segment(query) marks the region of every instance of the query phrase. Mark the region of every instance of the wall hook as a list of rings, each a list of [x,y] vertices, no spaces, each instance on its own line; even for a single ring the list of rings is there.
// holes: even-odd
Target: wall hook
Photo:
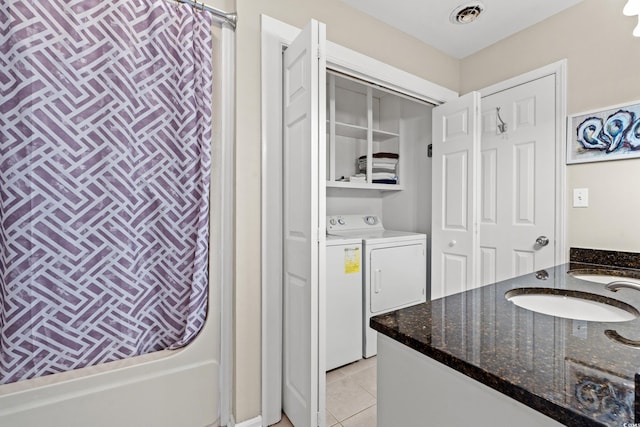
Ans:
[[[496,107],[497,113],[497,126],[498,134],[502,134],[507,132],[508,125],[502,119],[500,115],[500,107]]]

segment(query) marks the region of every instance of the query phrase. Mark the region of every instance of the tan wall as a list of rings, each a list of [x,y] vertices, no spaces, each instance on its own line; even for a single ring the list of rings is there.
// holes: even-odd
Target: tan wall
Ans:
[[[236,217],[235,346],[235,415],[237,422],[260,415],[261,407],[260,337],[261,333],[260,243],[260,92],[260,14],[264,14],[301,28],[313,17],[327,24],[328,39],[457,91],[459,72],[459,62],[412,38],[348,7],[338,0],[238,0],[237,5],[239,20],[237,32],[237,117],[236,154],[237,158],[236,201]]]
[[[461,61],[460,93],[481,88],[505,79],[548,64],[564,58],[568,59],[568,115],[632,101],[640,100],[640,39],[630,35],[638,20],[621,14],[626,0],[585,0],[584,2],[514,36],[491,46]],[[636,220],[640,208],[640,159],[567,166],[568,212],[568,246],[598,248],[640,252],[640,221]],[[589,188],[590,207],[586,208],[571,208],[573,188]]]

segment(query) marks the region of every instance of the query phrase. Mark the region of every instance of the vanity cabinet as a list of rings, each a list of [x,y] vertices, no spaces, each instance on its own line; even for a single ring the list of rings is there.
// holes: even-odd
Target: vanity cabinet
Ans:
[[[327,187],[335,187],[386,190],[403,190],[403,181],[402,176],[404,159],[400,127],[403,97],[393,92],[363,81],[348,77],[332,71],[327,71]]]
[[[520,427],[562,427],[563,424],[536,410],[488,386],[470,378],[461,373],[382,334],[378,334],[377,383],[378,396],[377,405],[377,425],[382,426],[400,425],[405,426],[490,426],[503,427],[516,425]],[[590,425],[576,423],[571,425]]]

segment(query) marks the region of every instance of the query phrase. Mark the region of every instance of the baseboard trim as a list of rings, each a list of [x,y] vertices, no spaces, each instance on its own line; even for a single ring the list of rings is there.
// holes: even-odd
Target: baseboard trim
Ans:
[[[258,416],[252,419],[246,420],[238,424],[234,424],[235,427],[262,427],[262,416]]]

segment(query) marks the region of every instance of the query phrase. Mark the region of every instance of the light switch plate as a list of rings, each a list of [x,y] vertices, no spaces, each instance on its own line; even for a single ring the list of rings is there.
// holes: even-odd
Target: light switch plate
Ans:
[[[589,199],[588,188],[577,188],[573,190],[573,207],[589,207]]]

